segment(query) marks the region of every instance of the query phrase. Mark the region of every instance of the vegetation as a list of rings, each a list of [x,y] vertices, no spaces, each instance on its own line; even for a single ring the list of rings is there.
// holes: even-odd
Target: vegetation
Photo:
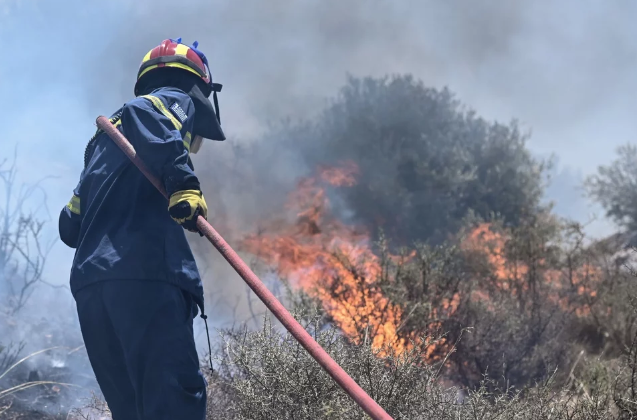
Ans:
[[[540,204],[546,163],[533,159],[517,126],[486,122],[460,105],[449,91],[431,89],[408,77],[351,79],[332,104],[313,121],[283,124],[273,129],[264,141],[237,155],[237,160],[258,160],[266,146],[295,151],[310,168],[354,162],[356,181],[327,188],[332,215],[346,223],[339,231],[325,215],[322,203],[309,212],[299,208],[293,230],[281,228],[281,221],[264,225],[262,245],[278,236],[289,246],[290,238],[299,249],[321,257],[323,277],[296,290],[290,300],[310,330],[333,355],[395,418],[574,418],[633,418],[635,400],[631,384],[636,329],[634,299],[637,293],[633,275],[626,268],[631,256],[620,238],[591,244],[578,224],[561,220]],[[365,418],[359,411],[290,337],[266,323],[261,331],[227,330],[217,353],[220,368],[211,378],[211,411],[232,419],[263,418],[332,418]],[[323,240],[323,253],[317,253],[315,239],[299,239],[298,234],[336,237],[347,242],[355,224],[380,235],[362,260],[359,244],[347,248]],[[283,249],[258,249],[259,256],[293,284],[299,284]],[[624,161],[623,172],[637,171],[637,160]],[[359,307],[344,317],[342,309]]]
[[[620,226],[633,230],[637,228],[637,182],[637,146],[629,144],[617,148],[617,158],[611,164],[599,167],[597,173],[589,177],[586,181],[586,185],[589,195],[600,203],[606,209],[606,215]]]
[[[352,222],[365,225],[374,233],[381,227],[393,244],[410,246],[415,241],[440,243],[459,230],[464,218],[472,214],[487,218],[495,214],[508,225],[517,225],[525,218],[540,210],[544,170],[547,164],[534,158],[525,146],[527,135],[521,133],[515,121],[508,125],[488,122],[461,104],[448,89],[439,90],[427,87],[409,75],[383,78],[350,78],[333,102],[314,121],[287,122],[275,127],[240,157],[250,161],[237,166],[242,168],[258,165],[276,177],[281,168],[299,167],[303,162],[307,172],[323,165],[333,165],[344,160],[354,162],[359,169],[358,184],[339,192],[339,203],[346,214],[353,213]],[[253,192],[259,203],[266,202],[272,187]]]

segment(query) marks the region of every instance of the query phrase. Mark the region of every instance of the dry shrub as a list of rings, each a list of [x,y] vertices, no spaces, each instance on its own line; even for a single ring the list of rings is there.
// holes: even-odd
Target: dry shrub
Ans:
[[[422,354],[414,349],[403,354],[380,357],[368,341],[355,346],[343,338],[333,327],[323,327],[321,316],[310,319],[303,317],[306,326],[315,338],[358,383],[396,419],[546,419],[604,419],[617,417],[613,402],[610,384],[584,393],[555,389],[551,379],[520,390],[499,387],[497,382],[485,377],[476,389],[462,392],[459,388],[444,385],[439,375],[439,366],[422,364]],[[361,410],[333,381],[291,336],[274,327],[266,320],[261,331],[250,331],[243,329],[225,332],[218,356],[219,369],[209,377],[209,418],[240,419],[362,419],[367,418]]]
[[[556,384],[554,375],[527,388],[501,387],[499,378],[489,378],[486,374],[474,389],[450,386],[445,378],[440,376],[442,363],[425,364],[417,346],[397,356],[387,349],[383,356],[373,349],[368,336],[359,344],[353,344],[326,322],[325,316],[317,310],[311,317],[298,306],[295,315],[310,333],[357,382],[396,419],[449,420],[463,419],[550,420],[630,419],[633,414],[637,352],[637,339],[623,357],[611,361],[582,357],[570,372],[570,381],[561,387]],[[208,389],[208,418],[233,420],[308,419],[363,419],[368,418],[292,337],[264,318],[263,327],[255,332],[243,327],[224,331],[216,347],[216,370],[212,373],[207,371]],[[95,400],[73,420],[103,420],[106,412],[103,402]],[[439,345],[441,340],[432,340],[429,345]],[[303,308],[312,301],[303,300]]]

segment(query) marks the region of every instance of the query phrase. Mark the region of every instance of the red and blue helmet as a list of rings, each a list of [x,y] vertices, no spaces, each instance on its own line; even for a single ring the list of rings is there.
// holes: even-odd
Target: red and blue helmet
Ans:
[[[191,47],[182,43],[181,38],[175,39],[166,39],[158,46],[149,51],[144,57],[139,68],[137,78],[138,82],[147,73],[155,69],[166,67],[179,68],[194,74],[203,80],[209,91],[204,93],[208,96],[212,92],[219,92],[222,85],[212,82],[207,57],[197,49],[198,43],[195,41]],[[137,83],[135,89],[135,94],[137,94]]]
[[[222,85],[217,83],[213,83],[210,73],[208,61],[205,55],[197,49],[199,43],[195,41],[191,47],[182,43],[181,38],[176,39],[166,39],[158,46],[149,51],[144,57],[139,67],[134,95],[138,96],[139,92],[140,82],[144,76],[154,70],[167,67],[180,69],[192,73],[201,79],[204,83],[198,85],[202,87],[202,93],[207,97],[214,92],[213,96],[216,118],[217,121],[210,122],[214,127],[202,131],[206,137],[216,140],[224,140],[225,136],[220,126],[220,119],[217,92],[221,91]]]

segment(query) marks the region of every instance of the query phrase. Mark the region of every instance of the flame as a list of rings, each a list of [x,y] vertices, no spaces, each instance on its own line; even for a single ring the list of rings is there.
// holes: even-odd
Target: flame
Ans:
[[[504,235],[493,230],[491,224],[487,223],[482,223],[472,230],[463,244],[463,248],[467,250],[482,251],[494,272],[498,281],[499,286],[505,290],[509,290],[511,286],[510,281],[521,282],[528,271],[528,267],[515,261],[511,261],[505,257],[505,247],[507,239]]]
[[[275,266],[279,275],[287,279],[291,284],[320,299],[324,308],[334,322],[352,342],[357,343],[369,338],[373,348],[382,353],[389,347],[399,354],[410,348],[409,337],[403,337],[398,333],[403,317],[402,308],[391,303],[376,283],[382,272],[379,259],[371,250],[369,234],[363,229],[346,225],[332,215],[325,186],[347,187],[355,185],[358,168],[354,162],[348,161],[337,167],[318,166],[318,175],[300,180],[295,191],[289,195],[286,208],[294,214],[295,223],[288,223],[280,220],[271,224],[267,233],[249,236],[242,241],[242,249],[254,254],[267,263]]]
[[[359,168],[353,161],[345,161],[338,167],[318,165],[318,171],[320,176],[324,181],[333,186],[346,187],[351,187],[357,184],[356,178],[359,173]]]
[[[597,293],[593,288],[601,277],[601,270],[597,267],[585,263],[579,266],[573,267],[565,272],[554,268],[546,267],[546,261],[540,259],[537,263],[539,270],[535,270],[540,277],[542,284],[543,297],[554,303],[558,304],[563,310],[573,312],[578,316],[582,317],[590,314],[590,298],[596,297]],[[529,286],[528,277],[530,273],[528,265],[506,257],[505,248],[509,238],[506,231],[498,231],[489,223],[482,223],[472,230],[462,244],[462,249],[480,252],[486,259],[495,276],[495,282],[496,288],[502,291],[508,291],[515,296],[528,291]],[[489,305],[490,297],[487,290],[476,290],[471,297],[475,300],[481,300],[487,303],[489,309],[493,307]]]
[[[402,331],[401,327],[406,320],[404,308],[391,302],[382,292],[378,279],[389,274],[383,271],[379,257],[372,251],[369,233],[360,227],[345,224],[332,214],[327,187],[350,187],[355,185],[358,168],[353,162],[345,162],[337,167],[319,166],[314,176],[301,179],[285,204],[286,216],[269,222],[264,232],[243,238],[241,247],[275,268],[279,276],[288,280],[291,285],[320,300],[326,312],[343,334],[356,344],[368,339],[382,357],[390,347],[397,355],[411,349],[415,342],[424,349],[424,360],[430,362],[439,360],[451,346],[444,338],[434,344],[418,341],[414,334]],[[529,275],[539,273],[546,299],[580,316],[586,316],[591,308],[581,299],[573,299],[573,295],[581,297],[596,297],[592,286],[600,271],[591,265],[580,265],[568,273],[549,267],[544,260],[539,261],[533,272],[528,265],[507,255],[507,247],[510,237],[507,231],[495,229],[490,223],[482,223],[472,230],[460,246],[467,251],[477,251],[486,257],[496,290],[485,285],[471,292],[470,299],[484,301],[493,311],[492,294],[496,292],[509,293],[513,296],[524,296],[529,290]],[[451,297],[430,308],[430,320],[448,319],[458,310],[462,296],[458,292]],[[395,262],[412,258],[416,255],[414,251],[406,256],[390,256]],[[430,333],[442,327],[441,320],[429,324]]]

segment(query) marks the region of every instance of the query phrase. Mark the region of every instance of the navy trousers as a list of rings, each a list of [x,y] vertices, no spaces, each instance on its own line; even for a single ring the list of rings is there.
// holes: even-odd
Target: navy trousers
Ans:
[[[201,371],[193,334],[193,319],[197,313],[197,307],[191,296],[177,287],[164,282],[137,280],[112,280],[94,284],[81,289],[75,296],[80,324],[88,356],[98,383],[115,420],[205,420],[206,402],[206,383]]]

